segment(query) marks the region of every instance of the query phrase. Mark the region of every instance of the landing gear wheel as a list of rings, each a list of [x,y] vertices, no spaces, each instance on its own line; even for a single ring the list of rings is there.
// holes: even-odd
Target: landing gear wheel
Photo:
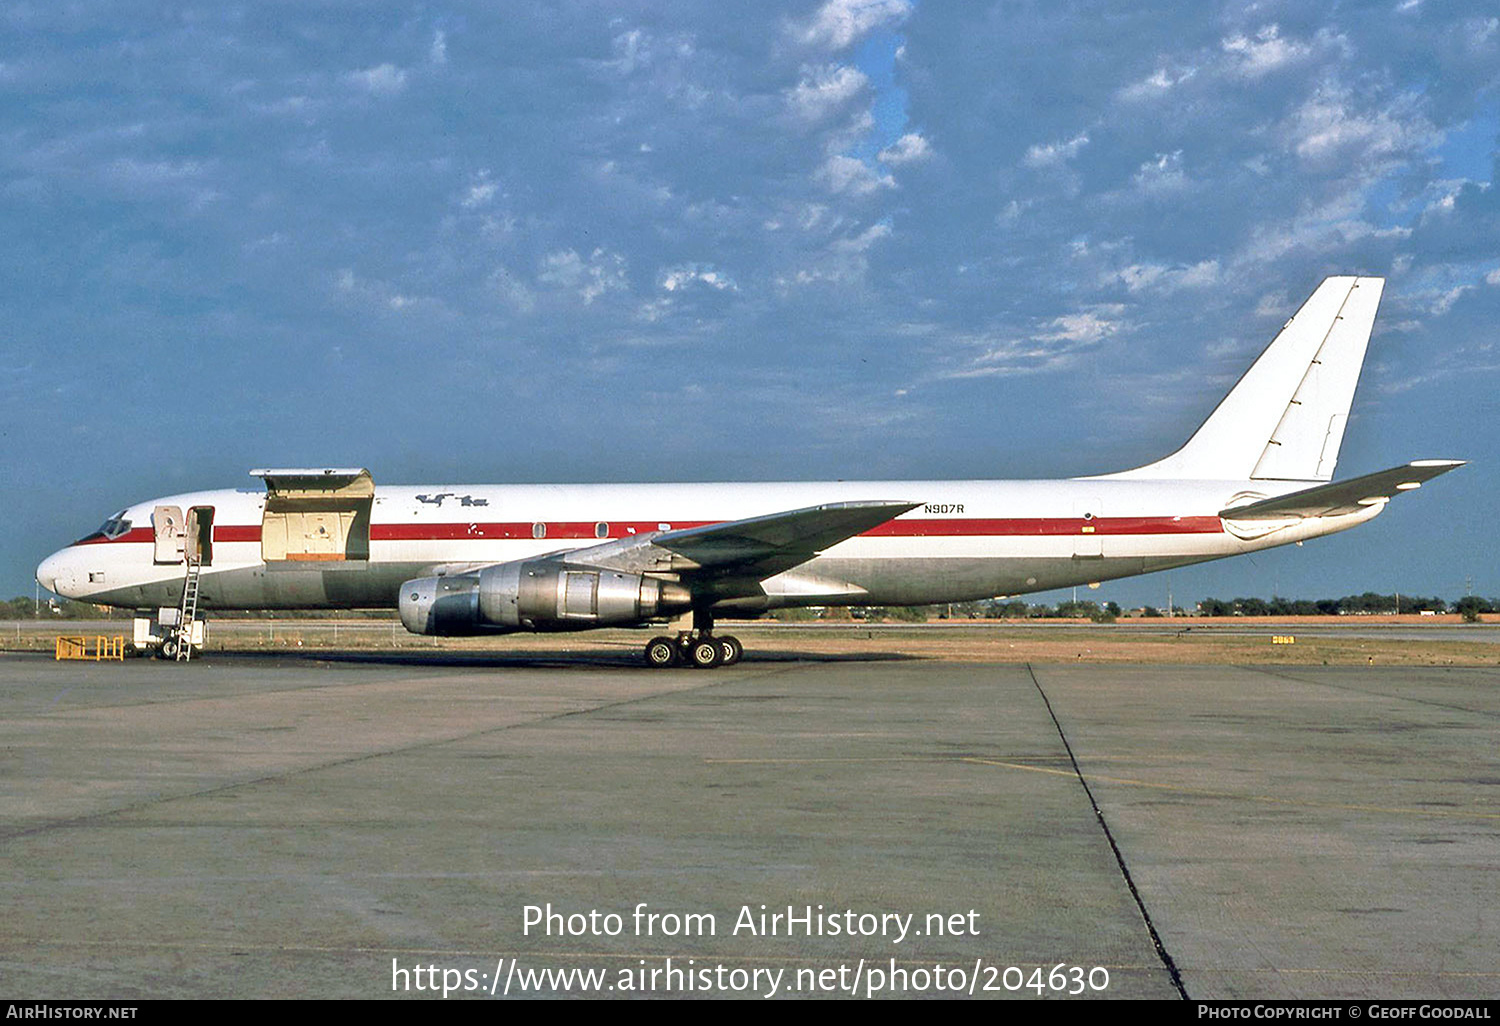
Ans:
[[[695,668],[706,669],[718,666],[723,662],[724,652],[717,638],[698,638],[690,644],[687,651],[687,655],[690,662]]]
[[[743,646],[738,639],[732,636],[723,636],[716,638],[722,650],[722,666],[732,666],[738,663],[742,657],[744,650]]]
[[[680,648],[671,638],[660,636],[651,640],[645,648],[644,657],[647,665],[656,668],[665,668],[677,665],[680,660]]]

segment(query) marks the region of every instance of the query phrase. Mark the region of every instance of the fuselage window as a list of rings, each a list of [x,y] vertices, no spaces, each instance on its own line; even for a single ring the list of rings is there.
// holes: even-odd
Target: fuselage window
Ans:
[[[595,536],[599,539],[606,539],[609,535],[609,525],[605,522],[598,522],[595,526]]]
[[[546,527],[545,523],[539,522],[533,523],[532,532],[534,539],[541,539],[546,537]]]

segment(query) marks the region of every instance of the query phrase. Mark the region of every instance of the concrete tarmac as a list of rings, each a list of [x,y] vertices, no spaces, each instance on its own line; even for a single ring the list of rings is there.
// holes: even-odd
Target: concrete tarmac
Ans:
[[[194,663],[73,664],[29,654],[0,656],[0,989],[8,998],[435,997],[446,976],[456,997],[509,993],[769,993],[936,993],[959,984],[977,996],[1028,997],[1053,985],[1106,997],[1494,997],[1500,993],[1500,672],[1486,669],[1277,668],[958,664],[895,659],[745,662],[733,669],[650,671],[622,659],[476,658],[405,655],[211,656]],[[528,905],[567,917],[527,928]],[[594,980],[533,977],[536,972],[598,972]]]

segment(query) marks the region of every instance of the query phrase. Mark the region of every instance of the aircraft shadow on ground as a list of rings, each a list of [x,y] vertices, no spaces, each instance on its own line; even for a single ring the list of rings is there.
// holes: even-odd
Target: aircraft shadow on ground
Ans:
[[[539,651],[520,653],[403,652],[294,651],[255,653],[224,653],[237,658],[291,660],[295,661],[420,667],[581,669],[605,667],[650,670],[637,652],[617,652]],[[903,653],[869,652],[829,654],[773,651],[747,652],[738,666],[748,666],[802,663],[859,663],[921,661],[923,657]]]

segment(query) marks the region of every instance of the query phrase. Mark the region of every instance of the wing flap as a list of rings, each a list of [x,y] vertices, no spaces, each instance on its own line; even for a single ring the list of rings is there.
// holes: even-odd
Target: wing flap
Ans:
[[[1463,465],[1466,461],[1444,460],[1422,460],[1364,476],[1317,486],[1280,496],[1222,510],[1218,515],[1225,520],[1275,520],[1351,514],[1385,502],[1398,493],[1418,488],[1422,483]]]

